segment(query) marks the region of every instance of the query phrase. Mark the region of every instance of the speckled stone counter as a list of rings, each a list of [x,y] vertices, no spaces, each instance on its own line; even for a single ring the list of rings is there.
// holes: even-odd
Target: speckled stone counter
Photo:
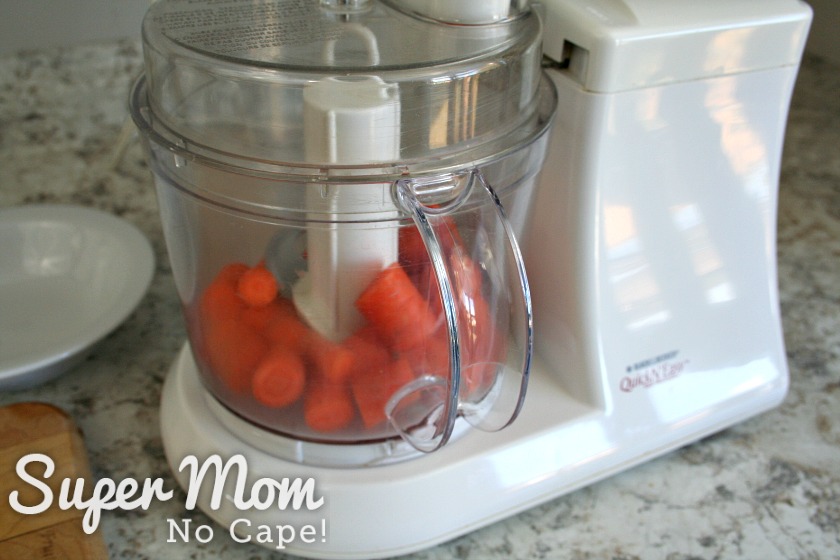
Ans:
[[[758,558],[840,558],[840,163],[840,68],[811,57],[805,59],[794,98],[783,161],[779,218],[779,281],[791,380],[790,394],[781,407],[688,447],[435,548],[411,555],[411,559]],[[0,405],[29,400],[53,402],[70,413],[83,430],[95,476],[115,479],[163,477],[171,489],[176,487],[163,456],[158,415],[161,384],[186,336],[167,259],[151,181],[138,141],[131,142],[123,155],[114,152],[125,117],[128,87],[141,70],[140,44],[132,41],[25,53],[0,59],[0,207],[41,203],[73,203],[108,210],[137,225],[151,240],[157,255],[157,270],[147,296],[130,318],[96,348],[91,357],[74,371],[38,389],[0,394]],[[171,500],[153,503],[150,510],[105,512],[102,527],[112,558],[192,559],[258,559],[283,557],[279,553],[233,542],[222,529],[208,544],[168,544],[166,519],[189,517],[196,523],[210,523],[201,513],[185,511],[183,493]]]

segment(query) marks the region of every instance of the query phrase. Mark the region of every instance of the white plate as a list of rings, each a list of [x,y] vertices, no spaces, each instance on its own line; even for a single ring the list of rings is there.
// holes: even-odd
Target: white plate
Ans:
[[[27,205],[0,210],[0,389],[19,389],[33,386],[58,376],[82,361],[92,346],[120,325],[136,307],[148,289],[154,269],[153,251],[146,237],[131,224],[110,214],[84,207],[53,205]]]

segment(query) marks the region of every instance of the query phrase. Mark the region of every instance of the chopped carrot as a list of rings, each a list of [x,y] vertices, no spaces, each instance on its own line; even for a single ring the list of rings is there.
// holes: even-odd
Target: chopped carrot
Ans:
[[[436,285],[432,285],[435,281],[432,272],[432,267],[430,259],[419,231],[415,225],[401,228],[399,232],[399,262],[412,282],[427,300],[432,303],[430,288],[437,290]]]
[[[236,294],[235,287],[239,277],[249,268],[245,265],[237,262],[223,267],[201,296],[199,307],[201,342],[196,347],[204,352],[207,364],[228,389],[237,393],[247,392],[253,370],[267,349],[267,344],[257,332],[240,322],[245,306]]]
[[[405,264],[429,263],[429,256],[423,238],[418,228],[413,224],[400,228],[398,235],[400,263]],[[464,242],[459,233],[455,221],[451,218],[442,217],[437,224],[433,226],[442,249],[446,254],[454,246],[464,246]]]
[[[356,307],[390,348],[398,352],[421,346],[426,338],[435,332],[438,320],[429,308],[428,304],[411,281],[399,263],[394,263],[379,273],[373,281],[356,300]]]
[[[237,292],[244,302],[252,307],[262,307],[267,305],[274,300],[278,293],[279,289],[278,284],[272,273],[262,263],[244,272],[239,278],[237,284]]]
[[[371,326],[367,325],[358,330],[344,341],[343,345],[352,353],[354,358],[353,375],[357,372],[373,368],[380,368],[390,363],[391,359],[391,354]]]
[[[345,382],[353,370],[355,362],[355,357],[351,350],[341,345],[333,343],[314,331],[309,331],[306,347],[306,354],[315,365],[320,376],[329,383],[340,384]]]
[[[244,304],[236,294],[236,284],[240,276],[249,268],[239,262],[223,267],[202,295],[200,305],[201,321],[219,322],[237,319],[244,308]]]
[[[306,380],[306,375],[304,363],[296,353],[282,346],[275,346],[267,353],[259,363],[254,373],[251,386],[254,398],[266,406],[277,408],[289,405],[297,401],[303,393]]]
[[[293,303],[279,295],[279,284],[262,262],[251,269],[240,262],[222,268],[198,301],[198,348],[218,381],[230,392],[253,396],[254,402],[269,408],[283,408],[302,401],[303,420],[314,432],[329,433],[356,424],[369,430],[386,422],[386,406],[396,391],[422,374],[446,376],[449,370],[449,341],[432,267],[417,228],[404,228],[400,233],[400,261],[384,269],[357,299],[356,306],[368,323],[340,344],[329,340],[310,327],[298,314]],[[464,378],[461,383],[466,398],[480,398],[494,380],[496,363],[504,360],[505,340],[482,293],[482,270],[463,252],[457,230],[448,226],[441,230],[441,244],[451,269],[460,329]],[[410,394],[400,405],[405,406],[413,398]]]
[[[279,298],[265,307],[258,309],[249,309],[243,312],[244,319],[261,331],[272,343],[282,345],[295,351],[315,365],[320,375],[335,383],[344,382],[351,371],[354,361],[351,351],[327,339],[308,327],[299,317],[292,303],[285,299]]]
[[[298,316],[293,304],[289,300],[278,298],[269,308],[269,316],[265,322],[263,332],[268,339],[274,343],[281,344],[302,354],[306,351],[310,333],[310,329]]]
[[[207,354],[207,359],[210,366],[219,379],[223,381],[230,390],[237,393],[246,393],[249,389],[254,371],[268,350],[268,343],[256,331],[241,323],[234,321],[226,321],[206,324],[203,346]]]
[[[258,331],[268,336],[268,332],[274,323],[285,314],[290,313],[289,309],[284,304],[285,302],[281,300],[274,300],[267,305],[260,307],[247,307],[241,312],[242,321]]]
[[[364,426],[369,429],[387,420],[386,407],[389,400],[397,390],[414,379],[414,374],[408,362],[404,359],[398,359],[383,367],[373,367],[359,372],[351,379],[351,389]]]
[[[304,400],[304,420],[309,427],[318,432],[333,432],[346,427],[352,422],[355,416],[355,411],[352,400],[346,386],[325,382],[316,381],[308,386]]]
[[[232,285],[236,284],[243,273],[247,271],[249,268],[246,264],[239,262],[235,262],[224,266],[217,274],[214,282],[224,283]]]
[[[399,261],[414,284],[429,304],[431,310],[436,316],[441,313],[442,307],[436,279],[430,258],[419,231],[416,226],[412,226],[401,228],[399,235]],[[437,229],[442,235],[440,241],[442,249],[446,255],[452,245],[452,235],[446,235],[448,229],[439,225]],[[447,221],[443,224],[448,224],[449,228],[454,228],[454,223]]]
[[[238,319],[245,307],[243,303],[236,294],[235,290],[232,286],[221,283],[212,283],[205,291],[202,296],[200,304],[200,316],[203,321],[212,323],[219,322],[224,322]]]
[[[429,256],[420,232],[416,226],[411,225],[409,226],[400,228],[398,235],[399,253],[399,259],[401,264],[407,268],[413,265],[428,264],[429,260]]]

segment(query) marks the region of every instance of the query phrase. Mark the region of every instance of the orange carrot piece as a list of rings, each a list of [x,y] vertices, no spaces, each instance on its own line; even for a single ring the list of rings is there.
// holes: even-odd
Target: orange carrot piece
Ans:
[[[231,285],[235,285],[243,273],[247,271],[249,268],[246,264],[239,262],[235,262],[224,266],[217,274],[214,282],[230,284]]]
[[[206,324],[204,342],[203,346],[207,354],[207,361],[214,373],[232,391],[236,393],[245,393],[249,390],[253,373],[259,363],[268,350],[268,344],[257,332],[243,324],[235,321],[226,321]]]
[[[344,341],[343,346],[352,352],[354,358],[353,375],[357,372],[367,369],[380,368],[385,366],[391,362],[391,354],[374,330],[371,326],[367,325],[358,330]]]
[[[270,328],[278,318],[281,318],[287,311],[279,300],[275,300],[264,306],[260,307],[245,307],[241,314],[242,321],[259,332],[267,336]]]
[[[234,263],[223,268],[205,290],[200,301],[200,312],[202,321],[221,322],[237,319],[244,308],[244,304],[236,294],[236,284],[239,278],[247,269],[246,265],[239,263]]]
[[[399,359],[392,362],[387,367],[375,367],[361,371],[351,379],[351,390],[365,428],[371,428],[387,420],[386,407],[389,400],[397,390],[414,379],[411,367],[405,359]]]
[[[355,416],[355,409],[347,387],[327,382],[315,381],[308,386],[304,400],[304,420],[309,427],[318,432],[333,432],[346,427],[352,422]]]
[[[203,352],[206,362],[218,379],[222,381],[229,390],[238,393],[247,392],[253,370],[267,349],[267,344],[254,330],[241,323],[241,316],[245,306],[236,294],[236,282],[249,267],[240,263],[233,263],[222,268],[202,295],[199,304],[199,319],[201,342],[196,346],[197,351]]]
[[[429,256],[420,233],[416,226],[412,225],[400,228],[398,235],[399,255],[400,263],[404,266],[427,264],[429,263]]]
[[[347,380],[353,369],[355,362],[355,358],[351,350],[333,342],[310,330],[306,346],[306,354],[317,369],[318,374],[326,381],[335,384],[343,384]]]
[[[248,306],[260,308],[267,305],[276,298],[279,290],[278,284],[272,273],[262,263],[248,270],[241,275],[237,283],[237,293]]]
[[[300,318],[291,302],[282,298],[277,298],[276,302],[270,306],[268,318],[265,323],[263,332],[268,339],[274,343],[283,345],[303,355],[307,350],[308,341],[310,336],[310,329]]]
[[[401,228],[399,235],[399,261],[409,277],[427,302],[432,312],[436,317],[441,315],[442,307],[437,284],[430,258],[421,238],[419,230],[414,226]],[[441,241],[442,247],[445,255],[451,250],[452,236],[443,235]]]
[[[398,235],[400,262],[403,264],[429,263],[429,256],[420,232],[414,224],[400,228]],[[452,247],[457,245],[464,246],[464,242],[458,230],[454,219],[444,217],[433,227],[437,235],[439,243],[445,254],[449,253]]]
[[[292,303],[281,297],[261,308],[249,308],[242,312],[243,320],[264,334],[272,343],[284,346],[304,357],[315,366],[322,377],[334,383],[343,383],[351,372],[354,362],[354,356],[350,350],[330,341],[308,327],[299,317]]]
[[[205,291],[202,296],[200,304],[200,312],[201,320],[205,322],[223,322],[237,320],[240,316],[245,306],[236,294],[233,287],[222,283],[212,283]]]
[[[436,328],[437,320],[427,303],[399,264],[395,263],[379,273],[373,281],[363,292],[356,301],[356,307],[375,329],[378,335],[395,351],[401,351],[421,346],[424,341]]]
[[[299,356],[292,351],[281,346],[275,346],[265,355],[256,368],[253,377],[251,387],[254,398],[265,406],[276,408],[287,406],[297,401],[303,395],[306,379],[305,365]]]

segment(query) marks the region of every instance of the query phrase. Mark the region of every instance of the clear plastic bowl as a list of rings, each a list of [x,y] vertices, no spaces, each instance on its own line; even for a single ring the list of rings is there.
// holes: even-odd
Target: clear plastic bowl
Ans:
[[[469,26],[443,23],[379,2],[336,3],[281,0],[259,4],[162,0],[153,5],[143,24],[146,72],[131,93],[131,110],[146,142],[174,277],[183,305],[192,351],[205,388],[231,413],[270,432],[301,441],[336,444],[366,444],[401,437],[420,451],[432,451],[448,441],[458,416],[483,429],[501,429],[515,417],[524,394],[531,351],[530,301],[516,237],[528,219],[535,177],[541,165],[556,101],[552,86],[539,69],[540,24],[527,10],[495,23]]]

